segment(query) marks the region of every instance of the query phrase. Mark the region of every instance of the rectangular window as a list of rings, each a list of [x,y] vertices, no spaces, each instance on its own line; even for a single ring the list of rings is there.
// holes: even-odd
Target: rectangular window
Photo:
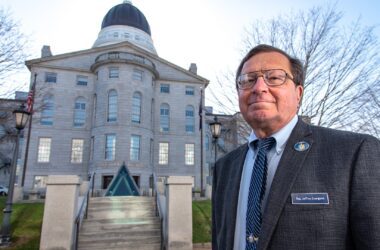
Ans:
[[[194,165],[194,160],[195,156],[194,149],[194,144],[185,144],[185,164],[188,165]]]
[[[51,142],[51,138],[39,138],[38,151],[38,157],[37,161],[40,163],[46,163],[50,161]]]
[[[83,159],[83,152],[84,140],[82,139],[72,139],[71,162],[72,163],[82,163]]]
[[[119,68],[117,67],[110,67],[109,70],[109,78],[119,78]]]
[[[108,160],[115,160],[115,156],[116,140],[116,135],[112,134],[107,134],[109,135],[106,135],[105,155],[105,159]]]
[[[193,96],[194,94],[194,87],[188,86],[186,86],[185,94],[188,95],[189,95]]]
[[[52,83],[56,83],[57,81],[57,73],[50,72],[46,72],[45,75],[45,82]]]
[[[139,161],[140,159],[140,147],[141,137],[138,135],[133,135],[131,136],[130,145],[130,160],[133,161]]]
[[[47,182],[48,176],[34,176],[33,188],[36,189],[42,188],[46,188],[46,184]]]
[[[88,82],[88,78],[87,76],[77,75],[77,80],[76,84],[80,86],[87,86]]]
[[[160,92],[163,93],[170,93],[170,85],[168,84],[161,84],[160,87]]]
[[[135,69],[133,70],[133,74],[132,76],[133,80],[142,81],[143,79],[143,71],[141,70]]]
[[[162,165],[166,165],[168,164],[169,150],[169,143],[159,143],[159,164]]]

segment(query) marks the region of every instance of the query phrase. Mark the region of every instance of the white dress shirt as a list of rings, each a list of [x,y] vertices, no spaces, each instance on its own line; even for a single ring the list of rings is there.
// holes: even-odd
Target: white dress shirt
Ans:
[[[234,250],[241,250],[245,249],[246,241],[246,216],[250,181],[257,152],[250,143],[258,139],[253,130],[248,139],[249,149],[246,156],[241,178],[238,202],[236,220],[234,243]],[[284,127],[274,134],[268,137],[274,137],[276,141],[275,147],[273,147],[267,154],[267,164],[268,170],[267,174],[266,191],[262,203],[262,213],[264,210],[266,205],[267,199],[272,182],[287,141],[298,120],[298,116],[296,114],[291,121]]]

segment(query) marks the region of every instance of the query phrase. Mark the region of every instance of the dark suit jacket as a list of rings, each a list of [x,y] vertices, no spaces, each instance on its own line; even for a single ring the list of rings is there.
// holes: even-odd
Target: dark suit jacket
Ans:
[[[335,250],[342,249],[380,249],[380,141],[370,136],[312,126],[299,121],[289,137],[272,183],[263,217],[262,226],[258,249],[310,250],[317,249]],[[241,175],[248,147],[243,145],[219,160],[214,168],[212,202],[212,237],[213,249],[225,250],[233,249],[235,225]],[[291,193],[327,193],[329,197],[329,205],[293,205],[291,199]],[[310,148],[305,151],[296,151],[293,146],[301,140],[310,143]]]

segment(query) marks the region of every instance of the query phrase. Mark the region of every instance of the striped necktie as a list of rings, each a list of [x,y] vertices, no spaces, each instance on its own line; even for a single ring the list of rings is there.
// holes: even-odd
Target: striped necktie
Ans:
[[[253,142],[257,145],[256,149],[258,150],[254,164],[250,182],[248,198],[247,210],[246,217],[246,250],[255,250],[257,247],[257,245],[261,228],[262,217],[261,210],[261,203],[263,198],[265,194],[266,187],[267,169],[267,153],[274,144],[276,140],[272,137]]]

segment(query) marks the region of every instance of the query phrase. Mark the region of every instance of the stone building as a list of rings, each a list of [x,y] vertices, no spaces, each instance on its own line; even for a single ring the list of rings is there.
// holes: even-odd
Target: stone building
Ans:
[[[35,99],[29,151],[26,161],[26,172],[24,190],[44,188],[47,176],[54,174],[74,174],[86,179],[89,173],[95,172],[95,189],[104,190],[124,162],[143,193],[149,191],[153,172],[158,176],[179,175],[193,176],[197,187],[200,182],[201,144],[198,112],[203,89],[207,88],[208,80],[198,75],[196,65],[191,63],[188,71],[158,56],[154,47],[149,24],[143,13],[129,2],[125,2],[111,8],[104,17],[99,35],[92,48],[53,56],[49,46],[44,46],[40,58],[27,61],[26,64],[31,73],[31,83],[35,82]]]

